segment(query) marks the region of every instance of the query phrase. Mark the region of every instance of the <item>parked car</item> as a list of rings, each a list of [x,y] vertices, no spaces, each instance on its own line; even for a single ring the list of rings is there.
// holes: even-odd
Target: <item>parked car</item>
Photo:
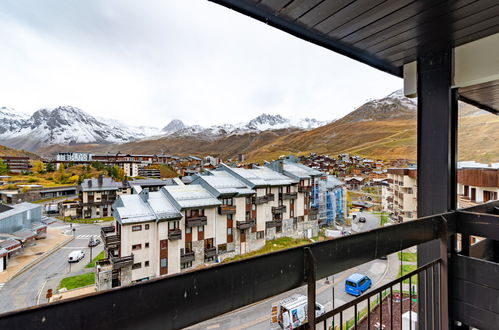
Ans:
[[[307,309],[308,301],[306,296],[298,294],[295,294],[290,297],[284,299],[280,301],[277,307],[277,321],[279,325],[282,329],[293,329],[298,327],[306,322],[307,318]],[[316,302],[315,311],[316,317],[324,314],[325,310],[324,306]]]
[[[85,256],[85,252],[81,250],[75,250],[77,251],[72,251],[68,256],[68,262],[70,263],[77,262],[84,258]]]
[[[366,218],[364,217],[359,217],[358,222],[361,223],[366,223]]]
[[[359,296],[371,287],[372,283],[371,279],[367,276],[362,274],[356,273],[354,273],[347,278],[345,282],[345,292],[352,295],[357,296]]]
[[[94,237],[90,238],[89,242],[88,243],[88,247],[94,247],[100,244],[100,239],[96,238],[92,238]]]

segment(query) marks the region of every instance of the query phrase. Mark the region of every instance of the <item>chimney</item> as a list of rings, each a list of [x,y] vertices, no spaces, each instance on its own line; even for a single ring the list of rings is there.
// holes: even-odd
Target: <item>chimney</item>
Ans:
[[[101,174],[100,176],[99,174],[98,181],[99,186],[102,186],[103,182],[103,175]]]
[[[88,179],[88,181],[87,182],[89,187],[92,187],[92,179]]]
[[[146,202],[148,201],[149,195],[149,188],[144,188],[139,194],[143,201]]]
[[[277,160],[276,169],[277,167],[277,172],[278,172],[282,174],[283,172],[283,161],[284,160],[281,159]]]

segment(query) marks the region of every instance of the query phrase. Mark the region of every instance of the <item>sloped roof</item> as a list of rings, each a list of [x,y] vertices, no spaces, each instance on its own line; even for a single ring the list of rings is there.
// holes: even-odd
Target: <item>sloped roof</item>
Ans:
[[[252,188],[256,187],[275,186],[279,186],[296,184],[299,181],[297,181],[266,167],[257,167],[252,169],[238,168],[228,168],[228,171],[233,173],[237,175],[241,179]]]
[[[194,184],[189,185],[177,186],[166,186],[162,188],[168,197],[171,202],[176,206],[178,210],[191,208],[216,206],[221,205],[221,202],[216,198],[206,189],[200,185]]]
[[[197,180],[201,180],[206,182],[212,189],[212,193],[216,193],[216,196],[232,194],[233,195],[248,195],[256,193],[242,182],[227,172],[223,171],[209,171],[210,175],[199,176]]]

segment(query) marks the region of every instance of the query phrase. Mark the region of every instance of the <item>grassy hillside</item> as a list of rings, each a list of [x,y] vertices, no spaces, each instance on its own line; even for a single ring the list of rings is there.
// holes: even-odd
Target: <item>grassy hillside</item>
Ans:
[[[0,145],[0,156],[14,156],[18,157],[20,156],[24,157],[28,157],[33,160],[38,160],[42,158],[38,155],[34,153],[23,150],[19,150],[10,148],[2,145]]]

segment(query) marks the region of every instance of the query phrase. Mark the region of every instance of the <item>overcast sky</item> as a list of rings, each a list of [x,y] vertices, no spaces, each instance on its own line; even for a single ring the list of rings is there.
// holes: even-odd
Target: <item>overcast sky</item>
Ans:
[[[348,113],[368,99],[382,97],[402,87],[402,80],[379,71],[287,34],[260,22],[205,0],[1,0],[0,5],[0,104],[30,114],[40,108],[67,105],[75,106],[95,116],[119,119],[129,124],[163,127],[174,117],[190,124],[206,125],[246,121],[262,113],[330,120]]]

